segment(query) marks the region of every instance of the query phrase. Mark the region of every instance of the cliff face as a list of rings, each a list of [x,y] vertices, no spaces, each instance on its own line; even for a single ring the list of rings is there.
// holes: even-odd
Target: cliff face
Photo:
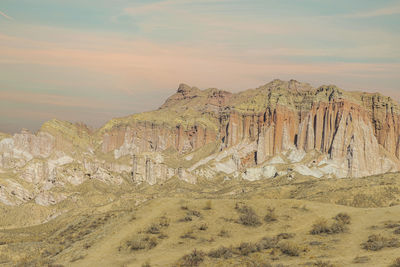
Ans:
[[[13,136],[0,135],[0,183],[1,187],[0,201],[9,204],[16,204],[34,199],[43,205],[55,203],[64,199],[63,194],[52,192],[52,188],[63,187],[66,183],[77,185],[88,179],[97,179],[105,183],[129,183],[146,182],[153,184],[173,177],[194,183],[198,177],[212,178],[220,174],[252,180],[264,177],[307,175],[318,177],[358,177],[400,170],[400,110],[397,103],[385,96],[358,92],[346,92],[334,86],[322,86],[314,89],[308,84],[291,81],[274,80],[266,85],[234,94],[213,88],[204,90],[181,84],[176,92],[157,110],[112,120],[94,133],[85,126],[54,120],[45,123],[36,135],[25,131]],[[34,185],[34,189],[24,189],[23,182]],[[7,186],[15,189],[7,191]]]

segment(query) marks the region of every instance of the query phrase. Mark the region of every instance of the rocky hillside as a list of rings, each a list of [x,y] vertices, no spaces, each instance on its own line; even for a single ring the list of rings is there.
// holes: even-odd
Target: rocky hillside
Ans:
[[[345,177],[359,177],[400,171],[400,112],[399,105],[389,98],[378,94],[345,91],[332,85],[317,88],[293,80],[289,81],[275,80],[265,85],[235,94],[213,88],[204,90],[181,84],[176,92],[157,110],[111,120],[98,130],[93,132],[85,126],[54,120],[45,123],[35,135],[25,130],[12,136],[0,133],[0,202],[6,205],[18,205],[29,202],[34,202],[40,205],[51,205],[76,196],[73,188],[90,179],[98,180],[106,184],[129,185],[145,182],[152,184],[161,183],[173,177],[195,184],[198,179],[212,179],[216,178],[257,180],[262,178],[307,176],[340,178]]]

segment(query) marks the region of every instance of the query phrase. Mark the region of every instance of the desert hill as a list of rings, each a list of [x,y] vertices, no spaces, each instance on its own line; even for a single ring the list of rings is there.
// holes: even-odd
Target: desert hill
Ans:
[[[399,205],[400,201],[400,145],[399,104],[390,98],[377,93],[349,92],[332,85],[315,88],[305,82],[275,80],[257,88],[233,93],[213,88],[203,90],[183,84],[159,109],[111,120],[99,129],[93,130],[82,124],[76,124],[55,119],[44,123],[36,134],[25,130],[13,135],[0,134],[0,265],[9,266],[135,266],[323,266],[388,266],[400,255],[397,235],[400,231]]]

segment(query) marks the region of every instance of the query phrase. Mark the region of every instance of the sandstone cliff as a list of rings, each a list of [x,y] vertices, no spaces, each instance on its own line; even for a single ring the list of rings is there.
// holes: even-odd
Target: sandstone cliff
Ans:
[[[111,120],[101,128],[93,132],[84,125],[54,120],[45,123],[36,134],[25,130],[12,136],[0,134],[0,201],[8,205],[13,205],[32,200],[42,205],[51,205],[67,197],[57,189],[80,184],[89,179],[115,184],[148,182],[154,184],[173,177],[193,183],[200,177],[211,178],[223,174],[228,179],[246,179],[253,180],[265,177],[307,175],[318,177],[358,177],[400,170],[400,144],[399,105],[391,99],[376,93],[348,92],[331,85],[314,88],[308,84],[295,81],[274,80],[266,85],[235,94],[213,88],[204,90],[181,84],[176,92],[157,110]]]

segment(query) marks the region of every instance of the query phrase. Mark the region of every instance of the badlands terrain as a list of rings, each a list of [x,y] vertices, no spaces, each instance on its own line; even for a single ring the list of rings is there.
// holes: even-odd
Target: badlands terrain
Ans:
[[[45,122],[37,133],[26,131],[12,135],[0,133],[0,266],[400,266],[400,106],[390,98],[376,93],[349,92],[332,85],[316,87],[295,81],[275,80],[258,88],[232,93],[212,88],[204,90],[181,84],[176,92],[157,110],[111,120],[98,130],[92,130],[84,125],[55,120]]]

